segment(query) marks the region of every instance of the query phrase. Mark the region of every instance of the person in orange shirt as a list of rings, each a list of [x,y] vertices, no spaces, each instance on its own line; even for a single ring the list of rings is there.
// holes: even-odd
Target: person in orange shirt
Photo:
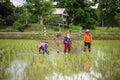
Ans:
[[[92,38],[92,34],[91,34],[89,29],[87,29],[84,35],[84,52],[86,52],[86,48],[88,47],[88,51],[91,52],[91,46]]]

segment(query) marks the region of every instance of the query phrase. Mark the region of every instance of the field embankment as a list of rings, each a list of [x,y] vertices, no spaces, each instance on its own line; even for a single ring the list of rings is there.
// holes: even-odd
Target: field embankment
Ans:
[[[36,32],[0,32],[0,39],[37,39],[44,40],[49,39],[50,40],[59,39],[63,39],[64,35],[64,33],[47,33],[46,36],[42,33]],[[120,34],[94,34],[93,32],[92,36],[93,34],[93,39],[96,40],[120,40]],[[72,33],[71,37],[73,38],[71,39],[78,40],[82,40],[83,38],[83,34],[77,33]]]

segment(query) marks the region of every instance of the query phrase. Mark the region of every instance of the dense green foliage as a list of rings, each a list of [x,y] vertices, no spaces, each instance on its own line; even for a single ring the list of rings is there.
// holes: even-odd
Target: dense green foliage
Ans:
[[[91,8],[91,7],[93,4],[93,2],[86,0],[68,0],[70,1],[64,0],[60,0],[60,4],[59,2],[58,7],[65,7],[69,15],[68,21],[68,25],[72,23],[76,25],[77,24],[78,25],[79,23],[81,27],[82,25],[83,29],[87,29],[87,28],[91,29],[95,29],[97,22],[96,23],[97,17],[96,9]]]
[[[8,22],[11,21],[14,19],[11,19],[15,17],[13,16],[12,16],[14,9],[14,5],[9,1],[11,0],[5,0],[4,2],[0,1],[0,25],[10,25],[14,23],[12,22]]]
[[[25,5],[28,10],[29,11],[33,14],[31,15],[35,15],[37,19],[37,23],[38,22],[42,21],[42,24],[44,24],[44,20],[46,16],[50,15],[53,11],[53,6],[51,2],[50,1],[40,0],[26,0],[26,5]]]
[[[100,12],[99,11],[100,16],[99,14],[100,19],[99,19],[101,26],[105,26],[112,27],[118,26],[119,27],[120,26],[119,22],[120,20],[119,15],[120,17],[119,11],[120,13],[120,3],[119,5],[120,1],[118,0],[98,0],[99,2],[98,1],[99,4],[98,9]]]
[[[69,16],[67,17],[67,21],[64,27],[67,28],[71,28],[71,25],[75,26],[78,28],[82,27],[83,29],[87,29],[87,28],[91,29],[95,29],[98,26],[103,26],[108,28],[111,27],[119,27],[120,25],[120,7],[119,0],[82,0],[57,0],[58,2],[58,4],[57,5],[53,5],[53,0],[48,1],[44,0],[26,0],[26,2],[21,6],[17,7],[13,5],[10,1],[11,0],[2,0],[4,1],[0,1],[0,28],[4,28],[6,26],[12,26],[12,28],[9,28],[14,30],[8,30],[8,29],[5,31],[24,31],[26,24],[29,28],[28,24],[36,23],[40,23],[41,24],[39,30],[43,31],[43,27],[49,25],[50,27],[54,24],[58,26],[59,26],[58,24],[62,23],[62,20],[60,16],[57,16],[52,14],[55,8],[65,8]],[[92,8],[96,5],[98,5],[98,7],[94,8]],[[54,29],[57,30],[60,28],[58,28]],[[55,28],[51,28],[53,29]]]

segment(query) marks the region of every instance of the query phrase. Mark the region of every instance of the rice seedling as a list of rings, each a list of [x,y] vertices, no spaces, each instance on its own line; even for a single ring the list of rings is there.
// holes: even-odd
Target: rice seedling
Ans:
[[[13,74],[9,70],[6,74],[6,70],[8,70],[8,69],[14,72],[16,75],[13,76],[20,76],[20,74],[17,74],[20,69],[23,69],[25,72],[23,77],[22,75],[22,79],[25,80],[45,80],[51,78],[54,80],[59,80],[61,76],[61,80],[65,80],[69,78],[68,77],[72,80],[77,79],[75,80],[80,80],[84,79],[83,77],[84,73],[91,76],[93,78],[92,76],[96,76],[96,80],[98,79],[105,80],[114,80],[119,79],[120,71],[120,56],[119,51],[120,53],[120,47],[119,49],[120,44],[118,40],[114,41],[110,40],[93,41],[92,46],[92,53],[86,52],[87,53],[80,51],[80,53],[76,53],[76,47],[81,45],[80,50],[82,50],[83,44],[83,42],[81,41],[73,41],[71,54],[63,54],[63,45],[59,43],[62,43],[62,41],[54,41],[48,40],[49,46],[49,51],[50,55],[44,54],[46,55],[40,54],[39,54],[37,48],[36,50],[36,45],[43,41],[27,40],[0,40],[0,79],[11,79]],[[91,73],[93,72],[102,76],[97,76]],[[15,69],[12,70],[10,67],[13,66],[13,64]],[[21,66],[19,70],[18,66]],[[18,77],[14,78],[17,79],[17,78]]]

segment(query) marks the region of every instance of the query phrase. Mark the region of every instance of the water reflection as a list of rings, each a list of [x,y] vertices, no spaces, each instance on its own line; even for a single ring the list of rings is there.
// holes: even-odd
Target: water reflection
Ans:
[[[8,80],[25,80],[23,79],[27,80],[27,76],[25,70],[26,66],[27,68],[27,63],[22,61],[16,60],[11,63],[9,68],[7,68],[6,73],[6,74],[10,74],[10,79]]]
[[[52,75],[46,76],[46,80],[99,80],[97,79],[101,77],[101,74],[100,73],[96,73],[92,70],[90,73],[84,72],[80,72],[79,74],[75,74],[70,76],[65,76],[61,73],[59,73],[53,72]]]

